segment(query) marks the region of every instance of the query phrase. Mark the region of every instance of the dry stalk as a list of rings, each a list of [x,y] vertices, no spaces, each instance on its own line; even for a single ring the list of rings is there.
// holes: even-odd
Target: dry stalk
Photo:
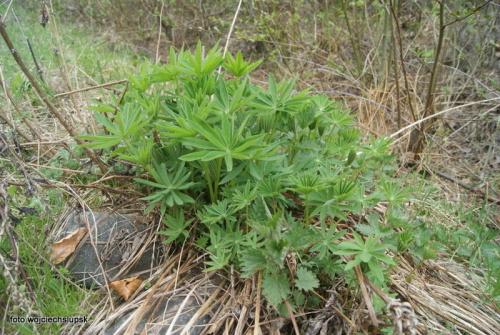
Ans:
[[[394,28],[394,24],[392,18],[392,14],[389,17],[389,22],[391,34],[392,46],[393,54],[393,58],[394,79],[396,87],[396,105],[397,117],[398,131],[402,126],[402,115],[400,97],[399,69],[397,52],[396,39],[396,34]],[[392,1],[390,6],[392,7]],[[393,12],[390,10],[389,8],[389,12]]]
[[[177,320],[181,314],[184,309],[185,306],[194,292],[202,283],[202,281],[200,281],[195,285],[194,285],[178,308],[177,312],[174,317],[171,321],[168,329],[167,330],[166,335],[172,335],[172,332],[177,321]],[[183,333],[184,335],[184,330]]]
[[[212,301],[216,298],[222,289],[223,285],[227,283],[223,282],[222,282],[215,292],[213,292],[210,296],[196,312],[191,318],[184,328],[184,329],[181,335],[186,335],[190,334],[188,333],[190,329],[200,317],[213,308],[216,304],[211,305]]]
[[[297,324],[295,316],[293,312],[293,310],[288,300],[286,299],[285,298],[284,302],[286,306],[288,312],[292,322],[294,329],[296,335],[300,335],[300,331]]]
[[[110,82],[103,84],[93,86],[76,90],[74,90],[54,95],[54,98],[57,98],[78,93],[106,87],[123,83],[128,82],[127,78],[126,80],[119,80]]]
[[[395,12],[393,0],[391,0],[389,8],[395,23],[395,40],[397,41],[398,47],[394,46],[395,50],[397,47],[399,50],[399,57],[401,65],[401,70],[403,75],[405,86],[408,103],[411,113],[414,122],[417,121],[417,117],[411,97],[411,92],[405,67],[403,46],[402,43],[401,30],[398,18]],[[397,58],[395,58],[394,62],[397,62]]]
[[[204,330],[201,335],[218,333],[219,330],[223,327],[225,322],[231,315],[227,313],[235,308],[235,300],[231,296],[230,290],[225,289],[225,293],[220,297],[216,303],[219,306],[217,311],[214,314],[212,318],[209,323],[211,326]],[[223,281],[227,284],[227,278]]]
[[[33,141],[33,139],[25,133],[24,132],[24,131],[16,127],[15,125],[11,120],[6,114],[2,107],[0,107],[0,119],[1,119],[23,138],[28,141]]]
[[[0,32],[8,48],[11,52],[13,57],[22,71],[26,76],[41,99],[72,137],[79,135],[76,130],[57,109],[47,96],[36,80],[27,68],[19,54],[15,48],[5,28],[5,24],[0,16]],[[101,160],[97,157],[93,151],[88,148],[83,147],[84,150],[89,156],[99,167],[102,173],[107,173],[108,169]],[[75,139],[78,144],[83,144],[83,140]]]
[[[233,17],[233,19],[226,39],[226,43],[223,52],[223,53],[224,58],[227,52],[230,40],[236,21],[238,15],[241,7],[242,1],[243,0],[239,0],[237,8]],[[218,70],[218,73],[220,73],[222,69],[222,67],[221,66]]]
[[[378,332],[379,326],[376,314],[369,294],[367,290],[365,285],[364,276],[359,265],[356,265],[354,268],[358,279],[364,300],[368,310],[370,316],[371,322],[374,328],[373,330],[373,334],[376,334]]]
[[[439,25],[438,42],[435,49],[434,62],[433,60],[425,101],[425,105],[422,116],[425,118],[433,114],[435,110],[434,107],[437,81],[438,75],[439,65],[442,64],[441,54],[445,48],[444,42],[445,32],[445,28],[474,14],[491,1],[491,0],[485,1],[469,13],[461,17],[455,19],[450,22],[446,23],[444,15],[446,6],[446,0],[439,0]],[[410,143],[410,149],[414,152],[416,160],[420,155],[424,148],[425,133],[433,124],[436,120],[429,119],[429,121],[423,122],[418,131],[418,136],[416,135]]]
[[[162,0],[161,5],[161,7],[159,17],[159,21],[158,38],[157,43],[155,60],[155,64],[158,64],[160,60],[159,52],[160,48],[160,44],[162,29],[163,13],[164,5],[164,1]]]
[[[327,307],[331,308],[343,318],[352,328],[352,329],[356,329],[356,324],[343,313],[342,310],[338,309],[335,305],[332,304]],[[328,299],[325,298],[313,290],[311,292],[323,301],[328,304],[329,303]]]
[[[261,298],[262,278],[262,270],[259,270],[257,274],[257,287],[256,298],[255,307],[256,305],[255,312],[255,321],[253,335],[261,335],[262,333],[259,323],[260,323],[260,312]]]
[[[243,290],[241,294],[242,295],[241,299],[241,303],[242,305],[240,314],[236,328],[234,332],[234,335],[241,335],[243,332],[244,327],[246,324],[248,320],[249,309],[248,302],[251,302],[251,290],[252,286],[251,284],[251,280],[247,279],[245,282],[245,285]]]
[[[131,335],[135,334],[137,327],[147,311],[147,307],[154,295],[157,291],[162,281],[170,272],[175,266],[177,261],[183,257],[183,255],[187,253],[190,249],[189,247],[172,259],[170,264],[165,270],[156,283],[151,288],[149,293],[139,308],[138,308],[125,332],[125,335]],[[189,259],[185,264],[190,264]],[[176,277],[180,274],[180,269]]]
[[[60,66],[60,72],[64,82],[70,92],[73,90],[70,79],[69,78],[68,71],[64,56],[62,53],[63,49],[56,21],[54,17],[51,18],[53,19],[49,21],[50,27],[51,27],[56,40],[58,50],[55,54],[57,60]],[[71,100],[74,108],[77,113],[81,123],[82,122],[85,126],[85,118],[82,116],[81,111],[75,96],[71,94]],[[72,115],[67,115],[68,120],[74,127],[74,121]],[[49,0],[49,5],[52,13],[54,13],[54,9],[53,7],[52,0]]]
[[[444,330],[441,318],[454,325],[459,329],[475,334],[487,335],[494,334],[500,327],[497,316],[499,315],[498,309],[486,304],[477,303],[476,292],[470,290],[456,289],[464,287],[470,288],[474,286],[473,280],[466,277],[467,270],[460,270],[466,266],[460,266],[459,272],[448,270],[433,260],[429,260],[421,266],[420,271],[416,272],[414,280],[408,283],[403,280],[413,269],[412,265],[403,256],[398,263],[398,272],[392,278],[392,283],[399,294],[405,297],[417,313],[427,319],[428,327],[437,332]],[[457,267],[457,263],[447,262],[451,266]]]
[[[428,120],[434,118],[438,116],[458,109],[470,106],[477,104],[480,104],[492,101],[499,100],[500,100],[500,97],[495,97],[493,98],[487,99],[479,101],[469,103],[458,106],[453,107],[439,112],[429,116],[421,119],[410,124],[401,129],[389,136],[390,138],[394,138],[401,133],[402,133]],[[408,134],[407,134],[403,136],[394,141],[393,143],[397,143],[398,142],[407,135],[410,135]]]
[[[80,159],[70,148],[66,143],[60,140],[56,140],[58,141],[51,141],[31,142],[21,143],[20,145],[21,147],[26,146],[35,146],[39,147],[43,145],[59,145],[63,147],[75,160],[79,160]],[[77,173],[81,173],[83,171],[79,171],[73,170]]]
[[[3,72],[0,66],[0,85],[3,89],[7,97],[7,99],[12,105],[16,111],[20,116],[33,134],[39,141],[43,141],[41,136],[30,121],[26,118],[24,116],[20,109],[17,105],[15,101],[7,88],[5,81],[3,77]],[[23,131],[15,126],[14,122],[10,118],[3,114],[3,110],[4,109],[0,108],[1,113],[0,116],[10,127],[28,141],[33,141]]]

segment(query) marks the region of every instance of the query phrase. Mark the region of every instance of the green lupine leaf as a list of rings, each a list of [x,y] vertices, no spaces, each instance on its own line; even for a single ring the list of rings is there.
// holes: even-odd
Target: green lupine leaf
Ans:
[[[156,206],[159,201],[153,201],[153,203],[152,201],[146,209],[145,209],[144,213],[147,214],[151,212]]]
[[[247,165],[246,163],[241,163],[243,164],[240,164],[235,168],[232,169],[232,171],[227,171],[227,173],[225,177],[219,182],[219,185],[223,185],[240,175],[243,170]]]
[[[360,258],[359,257],[355,257],[355,259],[351,261],[348,262],[345,266],[344,270],[347,271],[351,269],[357,265],[358,265],[362,262]]]
[[[391,265],[396,265],[396,264],[393,259],[389,256],[385,254],[379,253],[372,253],[372,256],[385,263]]]
[[[185,170],[183,164],[179,165],[176,173],[172,175],[167,170],[165,163],[160,164],[154,163],[152,173],[157,183],[136,178],[135,181],[158,189],[152,194],[140,199],[145,200],[152,200],[155,205],[161,202],[161,211],[163,215],[166,210],[166,206],[172,207],[174,204],[179,205],[186,203],[194,202],[194,199],[180,191],[190,188],[196,184],[192,182],[186,182],[190,175],[190,172]],[[147,209],[147,213],[155,207],[150,205]]]
[[[233,160],[230,154],[226,154],[225,156],[224,154],[224,158],[226,166],[228,172],[232,171],[233,167]]]
[[[223,269],[229,264],[229,262],[231,255],[230,253],[225,251],[226,250],[217,250],[217,252],[215,255],[213,254],[210,255],[211,261],[207,261],[206,264],[210,266],[210,267],[202,271],[205,272],[214,271],[218,270]]]
[[[96,112],[94,112],[94,116],[98,122],[108,129],[107,130],[116,134],[118,132],[117,130],[117,126],[114,124],[106,117],[100,113]]]
[[[372,257],[372,254],[368,252],[364,251],[360,253],[359,256],[362,262],[366,263],[369,262]]]
[[[110,135],[85,135],[81,136],[77,136],[74,138],[88,140],[94,142],[89,143],[85,143],[80,146],[84,147],[89,147],[95,149],[106,149],[116,145],[120,143],[122,140],[121,138],[116,136]]]
[[[179,126],[162,121],[159,121],[155,123],[156,128],[162,132],[160,133],[164,136],[174,138],[182,138],[187,137],[187,138],[196,136],[199,133],[195,130],[183,119],[179,117],[175,120],[179,125]]]
[[[265,134],[259,134],[261,135],[257,135],[251,136],[239,142],[238,141],[238,146],[232,151],[236,153],[245,152],[249,150],[263,149],[266,146],[254,146],[254,144],[260,142],[265,136]]]
[[[365,243],[363,239],[360,235],[355,232],[353,232],[353,236],[358,246],[362,247],[364,244]],[[348,243],[350,242],[346,242],[346,244]]]
[[[325,222],[321,222],[321,229],[317,231],[318,239],[316,243],[312,246],[311,251],[315,252],[319,252],[319,257],[322,258],[326,257],[329,252],[337,254],[339,245],[339,244],[334,242],[338,240],[348,231],[342,230],[336,233],[335,234],[336,225],[331,226],[327,229]]]
[[[202,150],[204,151],[199,151],[187,154],[180,157],[178,158],[184,161],[193,161],[202,160],[209,152],[210,151],[206,151]]]
[[[213,144],[216,148],[223,149],[225,148],[224,141],[216,130],[210,126],[207,122],[196,116],[193,116],[193,122],[190,123],[192,127],[202,135],[206,140]]]
[[[379,283],[384,283],[384,277],[383,273],[382,268],[379,263],[372,259],[368,262],[368,266],[370,270],[370,273],[377,279]]]
[[[202,160],[205,161],[210,161],[219,158],[227,156],[227,153],[222,151],[209,151],[203,156]],[[230,169],[227,170],[230,171]]]
[[[247,74],[257,67],[262,61],[262,59],[256,62],[251,64],[243,60],[243,57],[241,51],[238,51],[235,59],[229,52],[226,56],[226,62],[222,65],[232,74],[237,77],[241,77]]]
[[[165,188],[166,186],[153,182],[146,180],[138,178],[134,178],[134,182],[135,181],[139,183],[153,187],[160,188]]]
[[[158,234],[169,236],[169,238],[162,243],[168,243],[172,242],[176,240],[182,236],[185,238],[189,236],[189,232],[185,229],[194,221],[194,218],[185,221],[185,217],[182,211],[180,211],[174,214],[176,215],[171,215],[167,214],[165,218],[163,219],[163,223],[169,228],[158,232]]]
[[[91,101],[96,105],[87,107],[87,109],[97,112],[102,113],[114,113],[117,111],[115,106],[109,104],[103,103],[99,101],[92,99]]]

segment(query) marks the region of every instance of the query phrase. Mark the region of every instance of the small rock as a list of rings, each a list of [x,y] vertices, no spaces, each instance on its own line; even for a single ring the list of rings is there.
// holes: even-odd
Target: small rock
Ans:
[[[183,295],[167,298],[163,297],[156,312],[155,317],[152,322],[146,324],[152,313],[155,308],[151,308],[149,312],[144,317],[137,327],[137,334],[141,333],[146,325],[146,334],[165,334],[168,330],[172,322],[184,301],[186,297]],[[204,301],[199,301],[196,296],[191,296],[185,304],[182,311],[176,320],[172,329],[172,334],[181,334],[185,326],[202,305]],[[133,311],[122,316],[118,321],[105,331],[105,335],[122,334],[128,325],[128,321],[132,316]],[[206,314],[197,320],[196,324],[189,330],[188,335],[199,335],[210,319],[210,315]],[[206,294],[212,293],[215,288],[207,291]],[[197,292],[197,296],[204,295],[202,292]]]
[[[111,281],[133,277],[141,272],[145,278],[150,275],[143,272],[153,268],[158,265],[160,258],[160,249],[149,246],[132,268],[128,269],[137,254],[141,253],[152,227],[138,222],[141,217],[132,215],[112,214],[107,217],[103,218],[106,213],[88,211],[84,213],[71,213],[65,222],[61,231],[58,235],[58,240],[69,235],[80,227],[88,228],[84,218],[87,218],[89,227],[92,231],[92,235],[95,240],[96,250],[93,246],[89,237],[75,254],[68,258],[72,262],[67,266],[69,271],[77,281],[83,283],[88,288],[99,288]],[[99,263],[100,258],[102,269]]]

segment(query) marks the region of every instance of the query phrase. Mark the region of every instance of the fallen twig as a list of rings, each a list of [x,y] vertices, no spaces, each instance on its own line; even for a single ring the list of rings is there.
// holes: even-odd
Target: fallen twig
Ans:
[[[54,116],[58,119],[61,124],[72,137],[79,135],[76,131],[66,119],[64,115],[60,113],[53,103],[48,98],[44,90],[40,86],[26,66],[18,52],[15,48],[5,28],[4,21],[0,15],[0,32],[7,46],[18,65],[42,100]],[[82,148],[88,155],[99,167],[103,173],[107,173],[108,169],[100,159],[93,151],[86,147]],[[84,144],[83,140],[75,139],[78,144]]]
[[[89,91],[92,90],[109,86],[115,85],[127,82],[129,81],[126,79],[122,80],[114,81],[99,85],[89,87],[70,91],[54,95],[54,98],[57,98],[81,92]]]

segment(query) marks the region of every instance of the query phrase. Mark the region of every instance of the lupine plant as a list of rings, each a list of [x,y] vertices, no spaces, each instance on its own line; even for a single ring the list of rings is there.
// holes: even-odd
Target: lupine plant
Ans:
[[[323,95],[310,95],[308,90],[296,92],[294,79],[278,81],[271,73],[264,88],[253,84],[249,74],[260,62],[252,63],[243,60],[242,54],[223,56],[217,46],[206,53],[199,43],[195,52],[171,50],[169,64],[143,67],[140,76],[130,76],[131,87],[119,104],[112,96],[109,104],[98,103],[93,108],[96,118],[104,127],[102,134],[79,136],[88,141],[85,146],[109,150],[109,155],[142,167],[144,174],[135,180],[139,186],[147,186],[150,194],[142,199],[149,202],[146,212],[155,211],[164,218],[166,242],[179,242],[189,238],[210,254],[207,270],[224,270],[232,266],[246,279],[257,273],[262,277],[262,291],[270,303],[281,311],[285,301],[293,307],[299,303],[297,296],[318,288],[342,273],[353,273],[352,267],[358,266],[381,287],[387,282],[388,265],[394,265],[394,260],[384,252],[390,246],[382,243],[385,235],[378,233],[387,228],[387,219],[364,220],[379,228],[358,230],[365,238],[354,232],[354,243],[346,240],[348,229],[339,229],[340,223],[348,223],[350,216],[366,217],[377,203],[388,200],[391,206],[402,201],[405,194],[390,180],[391,166],[390,141],[384,138],[363,140],[359,131],[354,127],[353,116],[341,104]],[[287,266],[286,257],[295,257],[297,266],[293,271]],[[341,255],[353,255],[354,259],[346,264]],[[189,228],[196,221],[196,229]]]

